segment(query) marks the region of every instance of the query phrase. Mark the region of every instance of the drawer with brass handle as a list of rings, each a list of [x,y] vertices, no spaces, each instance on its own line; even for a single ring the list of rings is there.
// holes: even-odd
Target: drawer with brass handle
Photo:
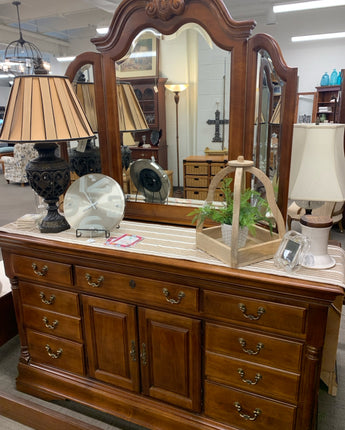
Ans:
[[[47,283],[52,283],[64,286],[72,285],[72,266],[68,264],[37,258],[13,254],[11,257],[12,261],[12,267],[14,267],[16,275],[20,278],[33,279],[38,282]]]
[[[38,307],[48,311],[57,312],[77,317],[80,316],[80,311],[78,294],[72,292],[64,291],[29,283],[20,280],[19,284],[20,292],[23,304]]]
[[[27,332],[28,348],[31,359],[33,363],[38,363],[53,366],[76,374],[85,375],[85,370],[83,348],[82,344],[53,336],[51,336],[28,329]]]
[[[57,336],[60,336],[71,340],[82,341],[82,337],[81,318],[69,316],[59,313],[53,312],[47,310],[26,305],[23,305],[23,321],[25,326],[36,330]]]
[[[149,279],[138,277],[133,277],[126,275],[108,271],[104,271],[78,266],[75,269],[77,287],[85,291],[99,294],[116,299],[129,300],[143,304],[161,305],[183,311],[198,311],[198,288],[175,284]]]
[[[233,358],[222,354],[206,351],[205,372],[206,378],[213,381],[230,385],[253,393],[291,402],[296,403],[297,399],[300,376],[298,373],[284,371],[270,367]]]
[[[261,300],[252,299],[244,297],[209,291],[203,291],[201,298],[201,309],[205,314],[226,319],[249,324],[255,327],[264,327],[271,328],[295,334],[301,334],[305,333],[306,321],[306,308]]]
[[[230,422],[233,427],[245,430],[293,430],[297,408],[295,406],[268,399],[261,396],[252,395],[248,393],[208,381],[205,381],[205,415],[211,418],[224,422]]]
[[[261,333],[256,333],[231,327],[216,324],[206,323],[205,330],[205,349],[209,351],[230,356],[253,363],[257,363],[290,371],[299,372],[301,364],[303,351],[303,344],[298,342],[280,338]]]

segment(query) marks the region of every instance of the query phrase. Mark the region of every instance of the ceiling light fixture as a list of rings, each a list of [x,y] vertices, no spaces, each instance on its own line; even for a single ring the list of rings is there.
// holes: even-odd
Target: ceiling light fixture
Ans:
[[[341,38],[345,38],[345,32],[339,32],[337,33],[331,33],[319,34],[311,35],[299,36],[295,36],[291,37],[291,41],[294,42],[303,42],[308,41],[323,40]]]
[[[17,9],[17,13],[19,33],[19,39],[11,42],[5,49],[4,57],[5,61],[8,61],[12,63],[16,63],[25,64],[26,68],[30,69],[36,65],[41,63],[42,55],[40,51],[37,46],[30,42],[25,41],[22,35],[21,25],[19,13],[19,5],[22,3],[19,1],[13,1],[12,3]]]
[[[273,13],[282,13],[294,11],[310,10],[311,9],[324,8],[340,6],[345,6],[345,0],[315,0],[313,1],[309,1],[296,3],[282,4],[278,4],[273,6]]]

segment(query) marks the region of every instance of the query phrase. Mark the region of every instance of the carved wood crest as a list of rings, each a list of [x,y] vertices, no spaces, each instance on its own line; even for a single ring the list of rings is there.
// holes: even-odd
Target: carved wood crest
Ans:
[[[169,20],[172,16],[183,14],[185,7],[185,0],[149,0],[149,1],[146,7],[146,14],[152,18],[158,18],[165,21]]]

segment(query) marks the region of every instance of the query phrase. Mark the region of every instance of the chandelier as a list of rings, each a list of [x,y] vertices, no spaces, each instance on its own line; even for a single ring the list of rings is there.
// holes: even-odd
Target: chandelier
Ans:
[[[19,1],[13,1],[12,3],[17,9],[17,13],[19,33],[19,39],[11,42],[5,49],[4,57],[5,63],[9,63],[9,69],[18,68],[19,71],[23,72],[34,71],[35,68],[42,64],[42,55],[38,47],[32,43],[25,40],[22,35],[21,25],[19,13],[19,5],[22,3]]]

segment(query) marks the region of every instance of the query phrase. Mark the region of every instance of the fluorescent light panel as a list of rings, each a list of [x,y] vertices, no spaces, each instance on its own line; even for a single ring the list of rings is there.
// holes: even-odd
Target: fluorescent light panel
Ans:
[[[74,60],[75,58],[75,56],[67,56],[63,57],[57,57],[56,60],[60,62],[70,62]]]
[[[345,0],[315,0],[313,1],[309,1],[297,3],[279,4],[273,6],[274,13],[281,13],[295,11],[309,10],[312,9],[332,7],[339,6],[345,6]]]
[[[330,33],[320,34],[301,36],[297,36],[291,37],[291,41],[294,42],[300,42],[309,41],[322,40],[340,38],[345,38],[345,32],[340,32],[336,33]]]

